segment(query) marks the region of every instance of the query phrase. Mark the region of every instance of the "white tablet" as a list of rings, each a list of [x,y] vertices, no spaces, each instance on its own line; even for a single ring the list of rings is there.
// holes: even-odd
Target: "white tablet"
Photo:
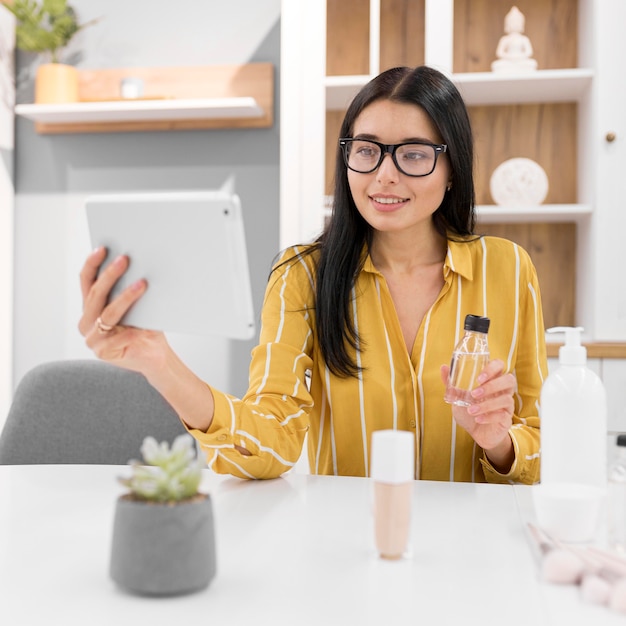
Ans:
[[[148,289],[123,319],[123,323],[148,329],[199,335],[217,335],[240,339],[252,338],[255,331],[254,316],[243,220],[238,195],[225,191],[194,191],[115,194],[90,196],[85,203],[92,247],[105,246],[109,252],[104,266],[122,253],[130,257],[130,268],[115,287],[113,295],[139,278],[147,279]]]

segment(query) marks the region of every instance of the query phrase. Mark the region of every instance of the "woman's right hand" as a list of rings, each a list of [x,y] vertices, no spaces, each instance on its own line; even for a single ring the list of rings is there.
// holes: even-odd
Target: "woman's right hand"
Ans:
[[[207,431],[213,419],[214,399],[210,388],[181,361],[168,344],[165,333],[119,324],[124,315],[144,293],[148,287],[147,282],[142,279],[132,284],[109,302],[112,287],[129,267],[129,259],[121,255],[99,273],[100,268],[106,257],[106,250],[101,246],[89,255],[80,273],[80,279],[83,302],[83,313],[79,323],[79,329],[87,344],[99,358],[119,366],[142,373],[150,383],[159,391],[189,428]]]
[[[99,273],[107,254],[105,247],[99,247],[88,256],[80,274],[80,280],[83,303],[83,313],[79,322],[79,330],[86,340],[87,346],[101,359],[132,370],[146,374],[163,364],[168,347],[163,333],[119,324],[126,313],[145,292],[148,286],[146,281],[141,279],[127,287],[116,297],[109,301],[112,288],[129,267],[129,259],[125,256],[119,256]]]

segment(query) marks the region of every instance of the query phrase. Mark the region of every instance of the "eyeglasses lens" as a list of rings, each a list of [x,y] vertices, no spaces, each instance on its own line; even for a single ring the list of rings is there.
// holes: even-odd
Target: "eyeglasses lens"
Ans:
[[[395,162],[400,171],[408,175],[421,176],[430,174],[434,169],[436,158],[436,152],[434,147],[428,144],[412,143],[398,146],[394,151]],[[364,140],[348,140],[345,149],[347,166],[357,172],[368,173],[373,171],[381,164],[381,147],[375,143]]]

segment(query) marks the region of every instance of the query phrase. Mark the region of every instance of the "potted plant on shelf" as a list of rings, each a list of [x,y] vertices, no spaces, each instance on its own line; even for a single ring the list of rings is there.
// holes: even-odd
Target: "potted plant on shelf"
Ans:
[[[49,55],[49,62],[41,64],[37,69],[35,81],[35,103],[57,103],[78,101],[78,73],[75,67],[59,62],[59,53],[79,31],[97,21],[93,20],[79,25],[75,11],[65,0],[42,0],[41,5],[35,0],[0,0],[0,3],[16,17],[16,47],[25,51]]]
[[[167,442],[159,444],[153,437],[147,437],[141,447],[144,463],[130,461],[133,471],[131,477],[119,479],[130,491],[117,499],[115,512],[110,567],[110,575],[119,586],[131,592],[146,595],[176,595],[189,593],[206,588],[216,573],[216,561],[212,507],[209,495],[199,492],[202,464],[196,457],[192,437],[186,433],[177,437],[170,448]]]

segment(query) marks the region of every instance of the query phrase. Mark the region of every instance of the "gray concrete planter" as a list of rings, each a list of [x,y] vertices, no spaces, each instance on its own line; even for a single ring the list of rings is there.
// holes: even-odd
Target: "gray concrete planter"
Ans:
[[[216,562],[213,515],[210,496],[204,495],[200,498],[173,504],[167,504],[139,501],[124,495],[117,500],[114,522],[110,568],[110,576],[121,587],[131,592],[144,595],[177,595],[191,593],[206,588],[216,573]]]

